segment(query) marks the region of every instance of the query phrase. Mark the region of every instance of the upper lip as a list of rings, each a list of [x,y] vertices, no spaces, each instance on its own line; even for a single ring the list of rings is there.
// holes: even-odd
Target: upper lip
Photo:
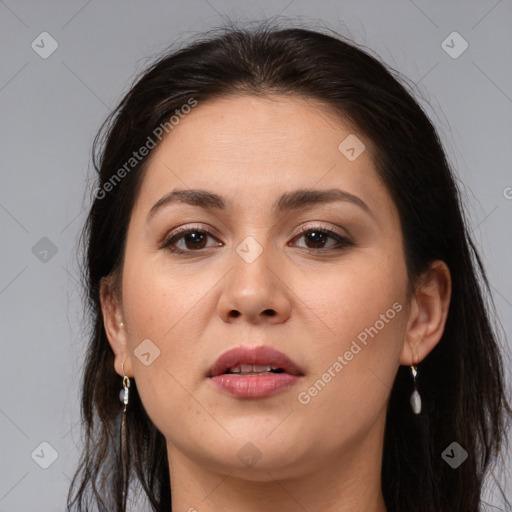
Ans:
[[[266,365],[277,367],[292,375],[303,375],[301,368],[285,354],[269,346],[262,345],[254,347],[242,346],[233,348],[223,353],[215,362],[208,372],[208,377],[214,377],[223,374],[229,369],[243,364]]]

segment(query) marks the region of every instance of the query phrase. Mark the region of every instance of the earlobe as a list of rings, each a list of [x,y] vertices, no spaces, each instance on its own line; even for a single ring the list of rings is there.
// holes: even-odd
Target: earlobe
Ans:
[[[114,277],[110,275],[101,279],[100,286],[100,299],[104,326],[107,337],[115,357],[114,364],[116,372],[121,376],[133,376],[132,364],[126,330],[123,319],[122,305]]]
[[[417,365],[430,353],[440,340],[444,331],[451,297],[451,276],[448,266],[443,261],[437,260],[431,264],[429,268],[420,278],[411,302],[409,317],[406,329],[404,343],[400,360],[400,365]]]

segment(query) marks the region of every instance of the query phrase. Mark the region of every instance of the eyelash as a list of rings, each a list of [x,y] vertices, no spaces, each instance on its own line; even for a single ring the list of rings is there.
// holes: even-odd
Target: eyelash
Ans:
[[[312,226],[303,230],[294,236],[293,240],[297,240],[306,234],[312,232],[320,233],[334,239],[339,245],[332,247],[314,249],[316,248],[300,247],[307,251],[316,253],[320,252],[324,253],[334,251],[339,251],[347,247],[355,245],[354,243],[347,238],[340,235],[331,229],[320,226]],[[216,236],[211,232],[203,228],[195,227],[188,227],[186,228],[179,228],[176,230],[163,242],[162,247],[173,253],[193,255],[193,254],[212,247],[197,249],[191,249],[185,250],[179,249],[172,245],[187,235],[193,233],[205,234],[214,238]]]

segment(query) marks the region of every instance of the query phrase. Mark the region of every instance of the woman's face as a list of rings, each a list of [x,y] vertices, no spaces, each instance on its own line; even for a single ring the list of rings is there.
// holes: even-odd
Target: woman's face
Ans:
[[[389,194],[376,173],[370,142],[315,101],[279,96],[264,98],[240,96],[199,104],[178,123],[152,155],[129,223],[122,274],[122,298],[116,319],[124,321],[124,329],[112,343],[116,356],[116,369],[134,377],[142,401],[148,415],[167,440],[170,461],[187,460],[260,480],[302,474],[320,465],[340,463],[364,452],[379,453],[388,398],[398,365],[410,363],[411,351],[405,342],[410,306],[406,301],[407,278],[399,216]],[[233,355],[211,371],[219,356],[238,347],[250,349]],[[268,351],[256,352],[249,350],[265,345],[285,354],[295,366]],[[325,197],[300,192],[336,191]],[[267,372],[266,364],[286,371]],[[189,234],[175,234],[181,229],[191,229]],[[171,201],[169,193],[183,191]]]

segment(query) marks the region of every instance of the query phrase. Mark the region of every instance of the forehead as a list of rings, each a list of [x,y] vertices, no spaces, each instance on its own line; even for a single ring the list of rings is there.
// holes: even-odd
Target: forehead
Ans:
[[[180,119],[169,134],[151,154],[137,201],[147,212],[155,201],[174,188],[199,188],[216,191],[238,206],[256,201],[261,205],[273,203],[276,197],[285,191],[298,188],[319,188],[342,187],[351,193],[366,197],[385,206],[390,200],[375,171],[372,155],[372,143],[320,101],[288,96],[235,96],[200,103]],[[352,145],[360,143],[356,148],[359,153],[364,143],[364,149],[356,159],[349,159],[345,152],[347,139]]]
[[[348,134],[352,132],[348,125],[326,105],[318,101],[294,96],[276,96],[260,97],[243,95],[221,98],[199,104],[175,126],[165,142],[157,149],[156,153],[165,153],[165,147],[173,146],[174,151],[183,141],[190,142],[192,137],[195,145],[201,151],[196,155],[188,155],[210,159],[220,158],[227,162],[244,163],[272,161],[283,161],[307,154],[309,158],[317,158],[321,160],[326,150],[338,151],[339,137],[344,131]],[[319,130],[323,141],[319,146]]]

